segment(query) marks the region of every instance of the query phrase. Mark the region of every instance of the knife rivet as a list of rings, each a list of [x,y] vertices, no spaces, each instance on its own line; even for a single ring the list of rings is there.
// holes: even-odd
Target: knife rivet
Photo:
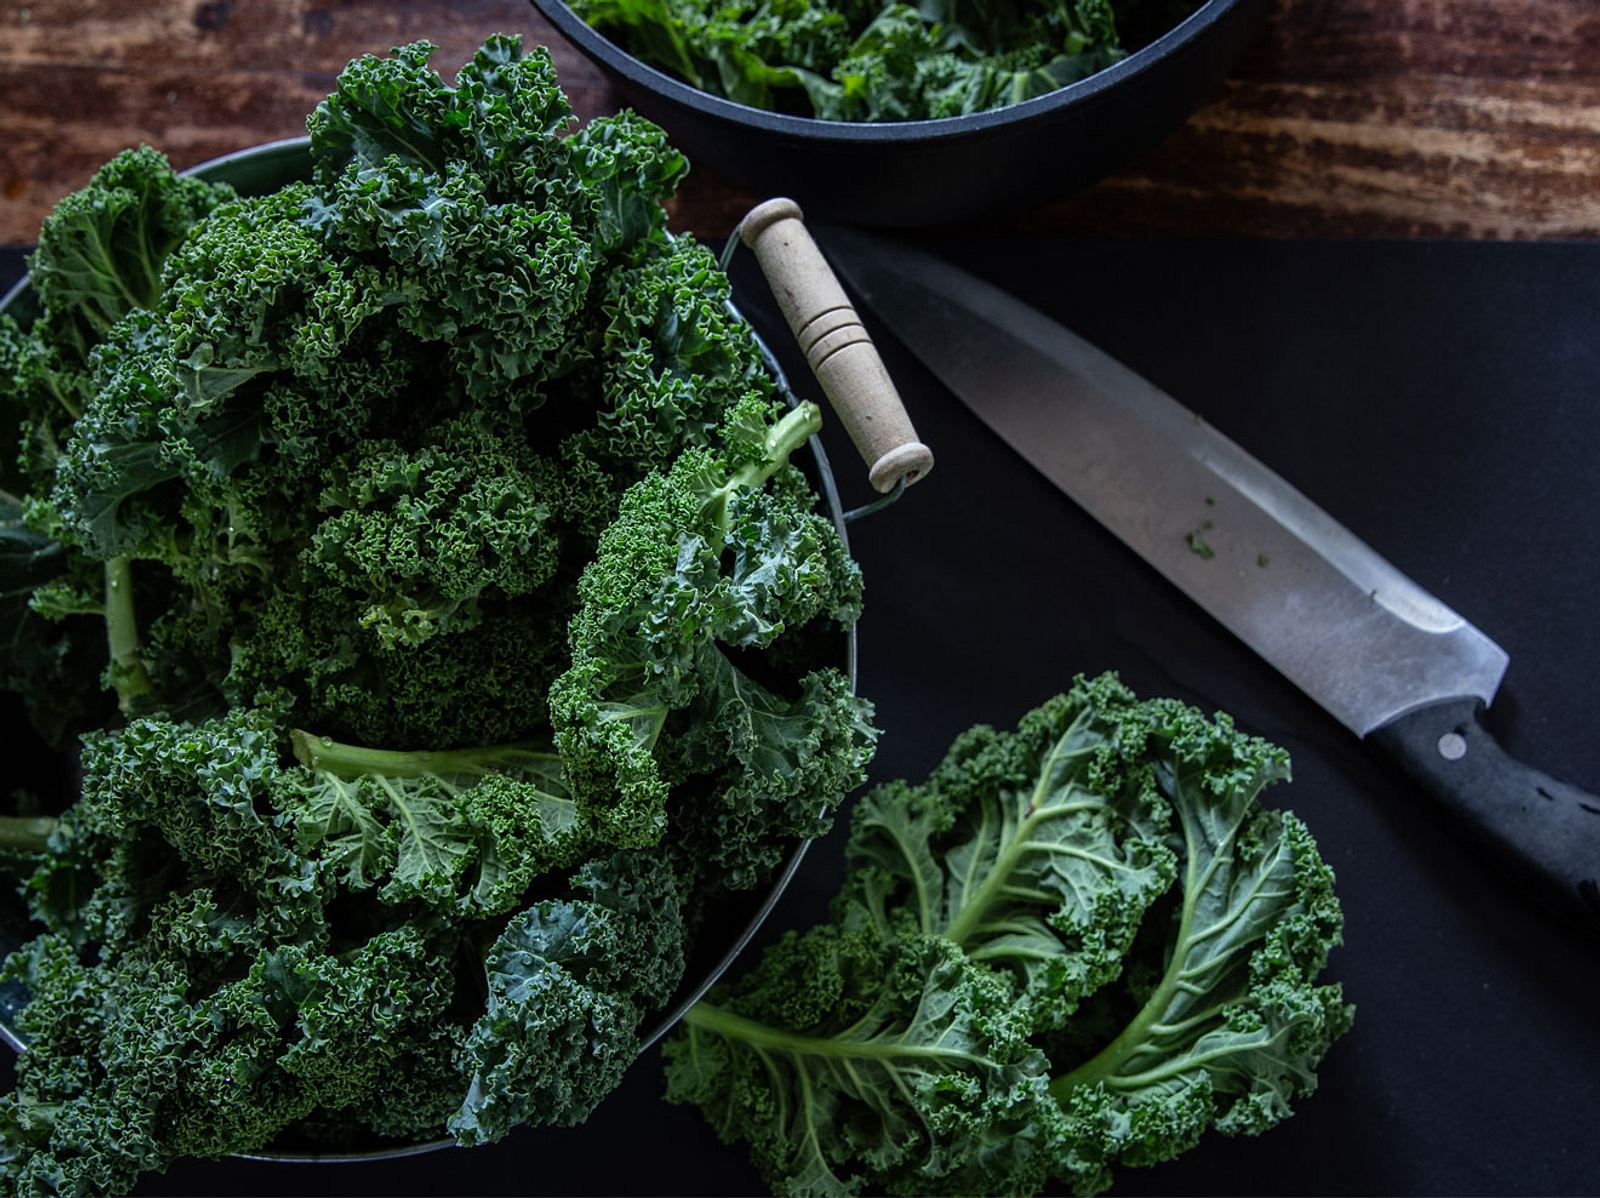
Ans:
[[[1454,761],[1462,759],[1467,754],[1467,744],[1465,740],[1459,733],[1449,732],[1440,737],[1437,746],[1440,756],[1447,760]]]

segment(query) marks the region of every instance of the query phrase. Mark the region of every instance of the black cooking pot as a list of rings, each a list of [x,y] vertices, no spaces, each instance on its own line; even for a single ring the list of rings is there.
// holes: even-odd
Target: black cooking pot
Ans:
[[[1226,75],[1263,19],[1267,0],[1209,0],[1185,20],[1108,69],[1051,93],[999,110],[937,120],[871,123],[829,121],[769,112],[706,93],[637,60],[583,22],[560,0],[531,1],[578,48],[597,63],[638,111],[665,128],[690,160],[759,195],[784,194],[799,200],[809,215],[879,226],[955,224],[1016,213],[1101,178],[1148,148],[1176,127]]]

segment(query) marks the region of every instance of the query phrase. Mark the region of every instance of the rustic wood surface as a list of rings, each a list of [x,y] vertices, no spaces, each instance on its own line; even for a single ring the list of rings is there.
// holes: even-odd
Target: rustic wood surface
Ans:
[[[1268,29],[1227,84],[1185,127],[1134,167],[1025,220],[1028,228],[1114,235],[1600,237],[1600,0],[1275,0]],[[437,64],[452,71],[489,31],[518,31],[551,43],[574,105],[585,116],[614,106],[612,92],[586,59],[560,41],[525,0],[29,0],[5,0],[0,24],[0,244],[31,243],[43,213],[119,147],[148,140],[181,165],[301,131],[305,116],[349,57],[425,36],[441,45]],[[677,205],[677,225],[706,234],[726,230],[749,201],[703,171],[691,179]]]

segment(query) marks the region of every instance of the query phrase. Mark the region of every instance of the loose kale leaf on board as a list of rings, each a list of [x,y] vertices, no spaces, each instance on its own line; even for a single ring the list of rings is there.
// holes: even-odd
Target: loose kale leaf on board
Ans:
[[[1338,986],[1316,981],[1343,929],[1331,874],[1302,822],[1259,804],[1260,791],[1289,772],[1283,751],[1172,700],[1139,701],[1109,674],[1049,701],[1006,734],[982,726],[962,735],[925,783],[881,786],[856,807],[847,854],[849,873],[827,924],[779,942],[745,978],[716,990],[686,1015],[685,1030],[665,1047],[669,1100],[698,1104],[724,1140],[747,1140],[756,1163],[777,1193],[1035,1193],[1056,1180],[1084,1194],[1106,1189],[1117,1166],[1151,1164],[1190,1149],[1207,1130],[1256,1135],[1289,1115],[1292,1102],[1315,1089],[1317,1064],[1352,1019]]]

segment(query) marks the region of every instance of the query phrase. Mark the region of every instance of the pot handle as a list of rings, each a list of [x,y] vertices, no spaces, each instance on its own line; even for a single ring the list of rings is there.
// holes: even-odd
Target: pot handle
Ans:
[[[933,452],[919,440],[902,401],[854,307],[805,226],[801,209],[792,199],[774,198],[755,207],[740,223],[736,234],[754,253],[778,303],[813,372],[869,470],[869,482],[881,494],[920,480],[933,468]]]

